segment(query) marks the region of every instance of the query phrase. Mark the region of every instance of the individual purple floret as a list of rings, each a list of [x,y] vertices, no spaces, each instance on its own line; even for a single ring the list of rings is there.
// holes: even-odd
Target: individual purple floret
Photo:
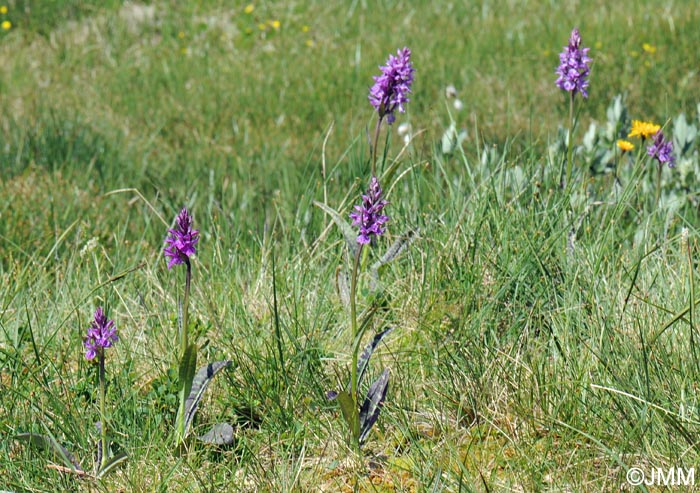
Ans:
[[[175,265],[184,263],[197,252],[195,246],[199,239],[199,230],[192,230],[192,218],[189,214],[186,208],[183,208],[177,218],[176,228],[169,230],[169,235],[165,241],[167,244],[164,249],[165,256],[169,258],[168,269],[170,269]]]
[[[369,100],[379,113],[380,118],[386,117],[389,124],[395,121],[394,111],[398,108],[399,112],[405,112],[404,104],[409,102],[408,95],[411,91],[410,87],[412,83],[415,70],[410,61],[411,52],[409,48],[405,47],[397,51],[397,56],[389,55],[386,66],[379,66],[382,72],[381,76],[374,76],[375,83],[369,91]]]
[[[113,320],[108,320],[103,311],[102,307],[98,307],[95,312],[94,316],[94,320],[88,329],[84,344],[86,351],[86,360],[93,360],[98,354],[102,354],[103,349],[112,346],[114,342],[118,341],[117,331]]]
[[[669,168],[675,167],[675,159],[672,153],[673,151],[673,145],[671,141],[666,141],[662,131],[658,130],[654,136],[653,143],[647,148],[647,154],[657,160],[660,165],[668,164]]]
[[[574,28],[571,34],[568,45],[560,55],[560,64],[556,71],[558,78],[556,81],[557,86],[565,91],[573,93],[580,92],[584,98],[588,97],[587,87],[589,83],[587,79],[590,71],[589,65],[591,60],[588,56],[589,48],[581,48],[581,38],[578,29]]]
[[[371,235],[381,236],[384,232],[383,226],[390,218],[380,213],[388,201],[382,199],[382,190],[377,178],[373,176],[366,194],[362,196],[363,201],[361,205],[355,206],[355,212],[350,213],[350,217],[353,221],[353,226],[360,226],[360,231],[356,241],[360,244],[369,244]]]

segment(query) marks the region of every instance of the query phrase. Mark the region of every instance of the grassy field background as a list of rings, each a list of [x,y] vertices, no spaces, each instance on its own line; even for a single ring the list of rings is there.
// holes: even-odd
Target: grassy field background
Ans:
[[[620,194],[610,199],[611,173],[592,176],[577,153],[576,179],[589,180],[589,201],[558,185],[562,155],[552,151],[559,127],[567,127],[568,99],[554,84],[558,55],[576,25],[593,59],[589,99],[582,106],[574,141],[578,146],[591,121],[604,125],[612,97],[623,93],[629,117],[665,124],[681,113],[698,126],[700,14],[695,1],[549,2],[278,1],[245,3],[219,1],[127,3],[70,0],[31,2],[7,1],[9,28],[0,30],[0,431],[0,490],[18,491],[351,491],[356,482],[360,491],[631,491],[624,478],[630,467],[694,467],[698,462],[700,360],[694,318],[698,232],[697,187],[687,186],[678,206],[657,206],[647,185],[651,169],[628,167]],[[416,76],[408,111],[390,128],[388,162],[398,161],[398,172],[386,186],[391,220],[385,246],[409,228],[421,228],[418,240],[381,274],[384,302],[372,328],[396,327],[371,367],[392,369],[388,400],[366,447],[367,473],[353,467],[337,405],[324,396],[347,379],[350,339],[346,311],[336,291],[336,270],[344,261],[342,236],[313,201],[325,201],[346,216],[366,186],[369,170],[368,130],[376,123],[366,94],[387,55],[406,45],[412,49]],[[218,449],[195,443],[185,454],[174,453],[171,439],[177,395],[175,385],[176,307],[184,273],[168,270],[161,250],[168,226],[184,204],[192,211],[202,235],[194,270],[191,317],[202,360],[233,359],[233,367],[211,385],[194,426],[199,434],[221,419],[237,425],[235,446]],[[105,305],[122,338],[107,356],[110,432],[116,448],[129,454],[129,462],[97,482],[47,468],[52,458],[11,438],[21,432],[51,433],[90,467],[97,432],[96,371],[84,358],[82,339],[95,306]],[[440,141],[451,120],[468,135],[458,151],[443,155]],[[405,148],[396,128],[409,121],[415,136]],[[464,107],[458,111],[444,93],[453,84]],[[669,191],[679,171],[663,171]],[[685,153],[697,162],[698,140]],[[273,307],[273,275],[277,292],[277,316]],[[284,337],[275,339],[276,320]]]

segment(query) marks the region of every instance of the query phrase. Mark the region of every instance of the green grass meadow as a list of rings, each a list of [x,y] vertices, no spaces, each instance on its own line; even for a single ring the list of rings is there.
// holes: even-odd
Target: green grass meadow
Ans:
[[[691,128],[700,128],[700,9],[694,0],[602,1],[467,0],[225,1],[6,0],[0,37],[0,492],[201,492],[523,492],[700,491],[700,469],[695,485],[629,484],[628,471],[700,467],[700,332],[696,319],[700,245],[700,136],[691,132],[683,148],[681,113]],[[325,202],[346,218],[367,187],[370,170],[370,143],[377,117],[366,95],[388,54],[410,46],[416,75],[406,113],[381,132],[382,172],[394,168],[384,185],[391,221],[369,256],[375,257],[408,229],[420,231],[407,250],[380,271],[379,296],[369,297],[366,277],[358,299],[359,310],[374,311],[369,334],[394,326],[371,360],[371,377],[391,368],[385,405],[357,463],[337,402],[328,402],[326,392],[346,385],[351,361],[348,311],[339,293],[338,272],[346,262],[343,234],[315,202]],[[189,332],[199,346],[199,362],[232,359],[232,365],[211,383],[194,422],[193,436],[224,420],[235,427],[234,444],[217,448],[191,439],[185,450],[175,450],[172,438],[177,406],[177,311],[185,270],[166,268],[162,242],[183,205],[192,212],[201,237],[193,264]],[[104,306],[121,338],[106,354],[108,427],[113,452],[126,452],[129,460],[99,479],[60,470],[55,455],[15,439],[20,432],[50,435],[72,452],[91,474],[99,416],[96,366],[85,359],[83,339],[96,306]],[[662,170],[660,199],[655,200],[656,168],[637,139],[631,157],[603,138],[613,97],[623,95],[624,118],[657,122],[675,139],[678,167]],[[555,86],[555,69],[573,27],[578,27],[593,60],[588,100],[577,99],[573,183],[559,186],[566,155],[561,139],[569,124],[568,95]],[[442,141],[451,122],[466,138],[447,152]],[[412,137],[406,145],[397,128],[410,122]],[[463,106],[460,110],[445,91],[451,84]]]

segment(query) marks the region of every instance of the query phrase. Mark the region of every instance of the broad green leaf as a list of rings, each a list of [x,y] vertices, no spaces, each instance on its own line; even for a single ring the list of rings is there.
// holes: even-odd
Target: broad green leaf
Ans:
[[[206,443],[214,445],[231,445],[234,441],[234,431],[232,426],[227,423],[217,423],[206,434],[198,437],[199,440]]]
[[[179,379],[181,391],[185,396],[189,395],[191,391],[196,369],[197,352],[197,348],[196,344],[189,344],[187,347],[180,363],[179,370]]]
[[[231,360],[224,360],[208,364],[199,369],[191,382],[190,391],[188,395],[185,407],[185,435],[194,418],[194,416],[197,410],[198,404],[202,397],[204,392],[211,381],[221,370],[231,365]]]
[[[122,452],[109,459],[107,463],[101,468],[96,477],[99,479],[108,472],[127,460],[128,458],[127,454]]]
[[[379,417],[382,405],[385,399],[388,387],[389,375],[389,369],[385,369],[381,375],[370,387],[367,396],[362,405],[359,416],[361,431],[359,437],[359,442],[363,443],[372,427]]]
[[[342,414],[346,422],[354,437],[359,437],[359,413],[350,393],[346,391],[343,391],[337,394],[337,398],[339,402]]]
[[[53,436],[42,435],[33,433],[23,433],[15,435],[15,439],[28,442],[33,445],[44,450],[51,452],[63,462],[65,466],[75,471],[84,472],[80,464],[72,453],[57,442]]]
[[[332,219],[339,228],[344,237],[351,257],[354,257],[359,247],[357,241],[357,233],[353,227],[337,212],[326,204],[316,201],[312,202],[318,207],[331,216]]]
[[[186,348],[179,365],[179,402],[182,403],[186,397],[190,395],[196,370],[197,349],[196,344],[189,344]],[[187,435],[188,421],[179,411],[176,420],[176,431],[178,442],[185,439]],[[187,403],[185,403],[185,415],[187,409]]]

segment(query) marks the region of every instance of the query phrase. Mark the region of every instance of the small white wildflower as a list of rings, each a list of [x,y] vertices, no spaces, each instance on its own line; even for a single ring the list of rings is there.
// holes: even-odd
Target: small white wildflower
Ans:
[[[89,240],[86,243],[81,250],[80,249],[79,255],[82,259],[85,255],[91,252],[98,246],[99,242],[98,237],[94,237]]]

